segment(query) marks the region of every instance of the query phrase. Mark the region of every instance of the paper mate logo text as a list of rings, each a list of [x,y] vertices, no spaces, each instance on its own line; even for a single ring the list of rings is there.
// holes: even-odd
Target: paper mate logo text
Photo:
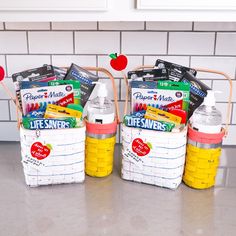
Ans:
[[[149,94],[145,95],[140,92],[135,92],[133,95],[134,99],[138,100],[147,101],[159,101],[172,102],[176,101],[170,96],[167,96],[159,94],[160,95],[156,94]]]
[[[35,95],[31,93],[27,93],[23,95],[23,96],[26,101],[34,101],[39,99],[50,98],[61,98],[66,96],[67,95],[63,92],[42,92],[44,93]]]

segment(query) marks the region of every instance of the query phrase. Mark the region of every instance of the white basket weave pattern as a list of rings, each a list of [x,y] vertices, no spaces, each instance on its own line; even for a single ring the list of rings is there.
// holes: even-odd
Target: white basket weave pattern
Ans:
[[[30,186],[35,186],[55,184],[70,183],[80,183],[84,181],[85,177],[84,169],[85,143],[85,127],[79,128],[69,129],[47,130],[40,130],[40,136],[38,137],[35,130],[27,130],[21,127],[20,131],[21,143],[21,151],[22,161],[24,172],[26,184]],[[26,157],[27,150],[29,150],[30,146],[33,142],[37,142],[38,138],[46,143],[53,144],[53,149],[52,153],[48,158],[47,162],[45,166],[39,169],[35,168],[30,165],[26,164],[24,161]]]
[[[182,181],[182,177],[184,169],[184,165],[185,161],[187,128],[182,131],[178,133],[161,132],[127,127],[123,124],[122,127],[122,142],[123,146],[122,153],[122,177],[123,179],[155,185],[172,189],[176,189]],[[143,165],[138,165],[127,159],[124,155],[124,153],[130,145],[135,138],[140,138],[152,144],[152,151],[147,155],[142,157]]]

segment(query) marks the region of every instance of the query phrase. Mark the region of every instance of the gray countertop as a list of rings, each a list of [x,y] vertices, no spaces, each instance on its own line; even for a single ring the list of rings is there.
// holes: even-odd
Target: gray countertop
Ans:
[[[105,235],[114,236],[119,235],[123,236],[134,235],[165,235],[176,236],[183,235],[192,236],[196,235],[217,236],[230,236],[236,235],[236,188],[213,188],[205,190],[196,190],[189,188],[183,184],[175,191],[148,185],[125,181],[120,178],[120,146],[116,146],[115,165],[112,175],[105,178],[94,178],[86,176],[85,183],[81,184],[58,185],[34,188],[30,188],[25,185],[23,171],[20,161],[20,150],[19,143],[1,142],[0,148],[0,235],[6,236],[19,235],[27,236],[42,235],[58,236],[65,235]]]

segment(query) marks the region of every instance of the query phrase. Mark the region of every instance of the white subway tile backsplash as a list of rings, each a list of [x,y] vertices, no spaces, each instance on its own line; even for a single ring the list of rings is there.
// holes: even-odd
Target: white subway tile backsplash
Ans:
[[[29,69],[37,68],[38,67],[43,66],[43,64],[51,64],[49,55],[9,55],[8,54],[7,59],[8,77],[12,76],[12,74],[23,71]]]
[[[224,139],[223,140],[223,145],[236,145],[236,125],[229,125],[229,132],[226,138]]]
[[[235,79],[235,74],[236,70],[235,69],[236,61],[236,57],[204,57],[198,56],[200,57],[193,57],[195,56],[191,57],[191,67],[196,68],[205,68],[213,70],[221,71],[227,74],[233,79]],[[197,75],[198,78],[218,79],[224,79],[224,76],[216,74],[208,73],[204,73],[198,72]]]
[[[197,31],[236,31],[236,22],[194,22],[194,30]]]
[[[27,53],[27,45],[26,32],[22,32],[14,31],[15,32],[9,31],[1,31],[0,34],[0,54],[18,54]]]
[[[236,158],[234,158],[235,154],[235,148],[229,147],[224,147],[222,150],[222,152],[220,158],[220,165],[218,166],[223,167],[236,167]],[[226,138],[227,140],[227,137]]]
[[[236,33],[217,33],[216,48],[216,55],[236,55]]]
[[[162,56],[157,55],[155,56],[144,56],[144,65],[155,65],[155,63],[157,59],[161,59],[167,61],[177,64],[185,66],[187,66],[188,68],[189,64],[189,56]]]
[[[97,22],[52,22],[52,30],[96,30],[97,28]]]
[[[103,67],[107,69],[111,72],[114,77],[123,77],[122,73],[119,71],[114,70],[110,65],[111,58],[110,58],[108,54],[107,56],[98,56],[98,65],[99,67]],[[127,72],[137,67],[138,66],[142,65],[142,56],[127,56],[128,60],[128,64],[126,69],[123,71]],[[99,76],[104,76],[104,74],[103,73],[99,73]]]
[[[192,22],[146,22],[146,30],[151,30],[172,31],[187,31],[192,30]]]
[[[214,46],[215,34],[213,33],[206,33],[186,32],[170,32],[169,35],[169,49],[168,53],[170,54],[189,55],[213,55],[214,51]]]
[[[118,32],[75,32],[75,52],[79,54],[106,54],[115,53],[120,51],[120,33]]]
[[[166,54],[167,52],[167,33],[165,32],[123,32],[122,35],[122,53],[129,54]]]
[[[3,22],[0,22],[0,30],[3,30],[4,28]]]
[[[228,187],[236,187],[236,168],[228,168],[227,178],[226,185]]]
[[[201,81],[210,88],[212,88],[212,80],[204,80],[202,79]]]
[[[9,119],[9,110],[8,101],[6,100],[0,100],[0,112],[1,110],[0,115],[0,121],[10,120]]]
[[[119,22],[99,22],[99,30],[144,30],[144,22],[140,22],[136,21],[130,22],[121,21]]]
[[[4,83],[9,89],[13,94],[15,97],[15,89],[11,78],[5,78],[4,81]],[[10,98],[3,88],[4,87],[0,86],[0,99],[10,99]]]
[[[0,136],[0,141],[19,141],[20,139],[19,134],[19,130],[17,128],[17,123],[15,122],[0,122],[0,131],[1,129]]]
[[[29,40],[29,51],[30,53],[39,54],[72,54],[73,52],[73,33],[71,32],[29,32],[28,34]]]
[[[16,110],[16,106],[14,102],[12,101],[10,101],[10,113],[11,119],[12,121],[16,121],[17,119]]]
[[[220,187],[225,185],[225,179],[226,173],[226,169],[222,168],[218,168],[216,177],[215,182],[215,186]]]
[[[234,104],[233,107],[233,113],[232,120],[232,124],[236,124],[236,104]]]
[[[4,69],[6,74],[6,69],[5,56],[4,55],[0,55],[0,67],[1,65]]]
[[[72,64],[71,63],[77,64],[77,65],[82,67],[87,66],[85,67],[90,66],[95,67],[96,65],[96,56],[94,55],[82,56],[84,55],[54,55],[56,56],[52,56],[52,64],[56,66],[63,67],[68,67]]]
[[[223,93],[216,93],[216,101],[219,102],[226,102],[228,101],[229,89],[230,88],[229,85],[228,81],[224,80],[217,80],[213,81],[213,90],[217,91],[221,91]],[[236,93],[234,92],[232,94],[232,102],[236,102]],[[234,90],[235,92],[236,85],[236,81],[234,81],[232,82],[233,86],[233,92]]]
[[[227,112],[228,104],[226,103],[216,103],[216,107],[222,114],[222,122],[225,124],[227,121]]]
[[[5,25],[6,30],[50,30],[50,23],[48,22],[6,22]]]

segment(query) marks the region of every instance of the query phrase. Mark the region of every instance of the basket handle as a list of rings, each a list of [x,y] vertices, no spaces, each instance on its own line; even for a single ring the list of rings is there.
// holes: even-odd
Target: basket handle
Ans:
[[[117,119],[117,123],[121,122],[120,121],[119,105],[118,104],[117,90],[115,84],[115,80],[113,76],[109,71],[104,68],[98,67],[83,67],[83,69],[93,71],[101,72],[105,74],[111,80],[112,84],[113,91],[114,95],[115,106]],[[5,85],[3,81],[0,81],[0,83],[7,94],[15,104],[16,106],[17,121],[17,125],[18,129],[19,129],[21,121],[20,116],[21,114],[22,117],[22,112],[20,108],[19,102],[16,96],[12,94],[12,93],[9,88]],[[67,68],[66,66],[65,68]],[[20,113],[20,115],[18,114]]]
[[[220,71],[207,69],[201,68],[194,68],[196,71],[210,73],[222,75],[224,76],[224,78],[228,80],[230,86],[229,91],[228,102],[227,111],[227,115],[225,127],[224,132],[226,137],[228,133],[229,122],[230,123],[231,110],[232,94],[232,88],[233,86],[231,78],[225,73]],[[125,101],[124,114],[127,114],[128,101],[129,97],[129,93],[128,80],[126,76],[127,75],[123,75],[124,79],[125,79],[126,87],[126,96]],[[155,67],[151,65],[143,65],[145,66],[140,66],[135,68],[134,70],[149,69],[151,69]]]

